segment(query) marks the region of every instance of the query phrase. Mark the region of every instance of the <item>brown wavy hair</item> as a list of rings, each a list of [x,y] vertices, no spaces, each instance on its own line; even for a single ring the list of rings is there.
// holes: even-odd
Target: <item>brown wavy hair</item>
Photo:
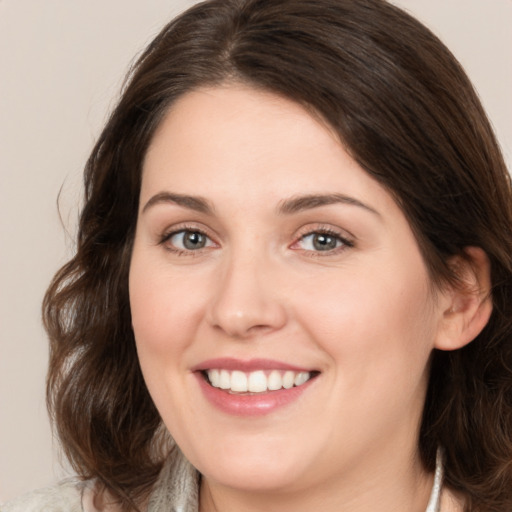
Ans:
[[[451,255],[463,255],[465,246],[483,247],[491,262],[493,313],[487,326],[473,342],[456,352],[435,351],[419,439],[420,452],[426,469],[433,470],[437,445],[445,447],[446,485],[465,496],[467,512],[512,511],[512,200],[510,180],[497,141],[475,92],[457,60],[429,30],[401,10],[381,0],[212,0],[196,5],[167,25],[139,58],[130,73],[120,99],[85,166],[85,202],[80,218],[76,256],[57,273],[44,299],[44,322],[52,344],[46,397],[61,443],[74,468],[84,478],[95,478],[128,510],[136,506],[153,485],[166,455],[162,423],[144,383],[136,354],[128,294],[128,271],[137,215],[143,160],[156,128],[176,98],[196,88],[235,81],[278,94],[301,104],[323,118],[336,131],[353,158],[394,196],[412,226],[434,284],[457,281],[447,261]]]

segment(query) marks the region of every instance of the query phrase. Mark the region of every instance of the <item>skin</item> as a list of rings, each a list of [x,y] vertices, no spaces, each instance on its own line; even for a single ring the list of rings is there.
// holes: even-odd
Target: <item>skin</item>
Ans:
[[[154,136],[144,163],[139,214],[130,271],[130,296],[133,324],[141,366],[149,391],[169,431],[189,460],[202,472],[201,501],[202,511],[303,511],[315,509],[358,512],[403,510],[424,512],[433,480],[421,465],[417,445],[432,348],[454,349],[470,340],[487,316],[478,297],[461,299],[452,289],[434,290],[409,223],[389,193],[360,168],[325,124],[291,101],[234,83],[188,93],[174,104]],[[192,368],[208,358],[272,359],[321,372],[297,400],[266,415],[254,417],[234,416],[217,409],[204,397]],[[308,195],[343,195],[352,201],[314,206],[308,204],[282,212],[285,202]],[[205,247],[187,250],[183,244],[183,230],[204,232]],[[212,211],[199,211],[196,203],[177,204],[162,193],[186,195],[206,201]],[[337,247],[323,251],[313,244],[316,234],[328,230]],[[485,259],[474,249],[483,274],[469,272],[468,279],[477,282],[485,275]],[[482,320],[474,326],[473,316]]]

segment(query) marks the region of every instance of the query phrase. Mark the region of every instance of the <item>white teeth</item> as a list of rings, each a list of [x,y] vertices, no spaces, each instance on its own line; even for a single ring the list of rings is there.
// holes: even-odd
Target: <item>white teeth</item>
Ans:
[[[210,384],[214,387],[239,393],[244,393],[248,392],[255,393],[259,393],[269,391],[275,391],[283,388],[287,389],[304,384],[311,378],[310,372],[301,372],[272,370],[270,373],[260,370],[252,372],[230,371],[223,369],[212,369],[207,371],[207,374]]]
[[[226,370],[220,370],[219,386],[215,386],[212,381],[212,385],[215,387],[219,387],[222,389],[230,389],[231,385],[231,380],[230,373]],[[211,370],[214,371],[216,370]]]
[[[308,381],[310,376],[308,372],[299,372],[295,377],[294,384],[295,386],[299,386],[303,384]]]
[[[245,373],[240,371],[233,371],[231,375],[231,390],[237,392],[248,392],[248,386],[247,388],[248,381],[247,377]]]
[[[280,372],[276,370],[273,370],[270,374],[268,378],[267,386],[268,390],[278,390],[282,388],[283,384],[282,377]]]
[[[214,369],[209,372],[208,376],[213,387],[220,387],[220,374],[219,370],[215,369]]]
[[[287,371],[284,375],[283,380],[283,386],[285,389],[289,389],[293,386],[295,377],[295,373],[291,371]]]
[[[248,391],[253,392],[262,392],[267,390],[267,381],[264,371],[257,371],[249,373],[248,386]]]

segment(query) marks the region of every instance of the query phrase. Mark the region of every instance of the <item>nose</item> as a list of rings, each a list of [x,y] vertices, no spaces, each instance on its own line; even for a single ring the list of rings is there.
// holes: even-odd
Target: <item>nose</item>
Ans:
[[[281,329],[286,324],[287,315],[283,297],[281,297],[275,271],[269,261],[261,257],[258,259],[253,253],[244,257],[232,257],[230,262],[225,262],[224,268],[220,269],[215,291],[209,305],[209,310],[207,315],[210,325],[214,328],[222,331],[231,338],[242,339],[257,335],[261,335]]]

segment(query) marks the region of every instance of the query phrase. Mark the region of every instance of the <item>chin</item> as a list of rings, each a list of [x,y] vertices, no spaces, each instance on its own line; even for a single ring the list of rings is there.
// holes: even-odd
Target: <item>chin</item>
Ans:
[[[297,471],[275,461],[269,461],[254,463],[248,460],[246,461],[240,461],[234,464],[229,463],[225,465],[219,464],[203,473],[204,477],[223,486],[237,489],[244,492],[269,493],[283,491],[296,485],[299,475]]]
[[[206,479],[224,486],[250,492],[263,492],[270,493],[290,489],[304,479],[307,472],[311,470],[311,463],[308,463],[304,453],[300,454],[295,448],[292,454],[286,454],[284,449],[263,448],[262,444],[252,449],[246,449],[235,442],[230,449],[224,449],[214,457],[210,457],[206,460],[191,461]]]

